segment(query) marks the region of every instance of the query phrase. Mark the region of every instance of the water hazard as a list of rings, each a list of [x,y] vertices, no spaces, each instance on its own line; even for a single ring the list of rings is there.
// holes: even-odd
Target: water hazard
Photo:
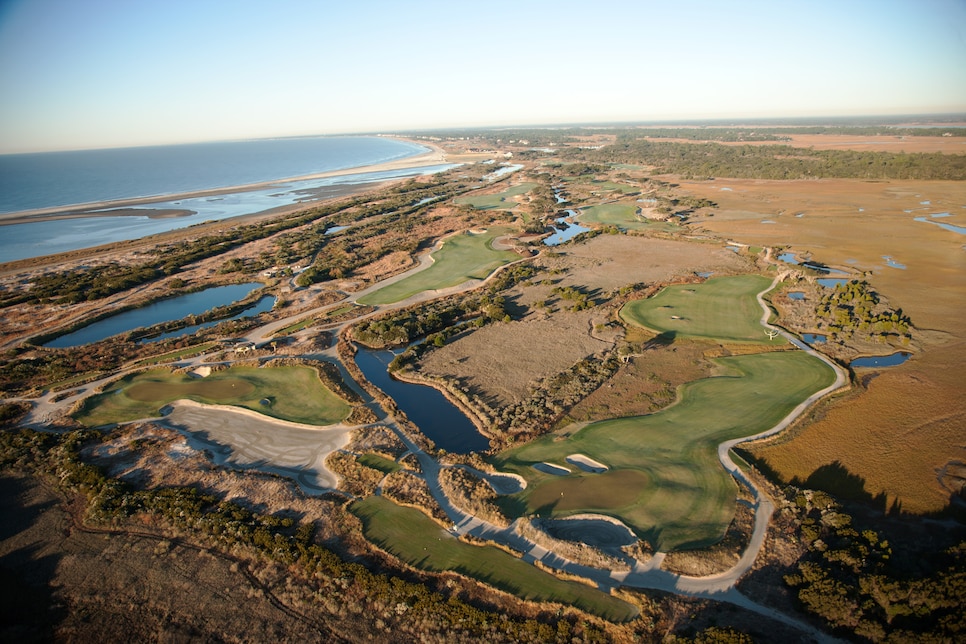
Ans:
[[[43,346],[55,348],[73,347],[95,342],[139,328],[182,319],[190,315],[198,315],[218,307],[227,305],[243,299],[253,291],[264,286],[256,282],[208,288],[204,290],[160,301],[106,318],[50,341]],[[246,311],[236,317],[255,314]],[[176,335],[184,334],[186,330],[179,330]],[[264,297],[257,306],[264,306]]]
[[[489,449],[489,440],[482,435],[468,418],[440,392],[432,387],[404,382],[395,379],[388,373],[388,365],[396,356],[389,350],[376,351],[360,348],[356,355],[356,363],[368,380],[392,398],[409,419],[429,438],[439,447],[449,452],[463,454]]]
[[[897,352],[887,356],[875,356],[856,358],[850,363],[850,367],[855,368],[874,368],[896,366],[905,362],[912,354],[908,352]]]

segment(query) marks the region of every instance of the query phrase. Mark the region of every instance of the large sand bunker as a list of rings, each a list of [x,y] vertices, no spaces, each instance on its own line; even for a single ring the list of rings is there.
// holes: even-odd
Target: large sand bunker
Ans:
[[[548,520],[541,520],[539,526],[554,538],[568,541],[581,542],[594,547],[603,548],[617,548],[637,542],[637,537],[626,525],[609,517],[590,515],[581,515],[569,518]]]
[[[577,466],[589,473],[601,473],[607,471],[609,468],[605,465],[583,454],[572,454],[566,457],[567,462]]]
[[[317,494],[335,488],[339,482],[336,475],[325,467],[325,460],[330,453],[345,446],[349,439],[349,429],[340,426],[320,428],[273,419],[251,411],[234,408],[204,405],[189,401],[179,401],[166,408],[172,410],[165,416],[165,423],[184,434],[192,448],[209,452],[216,464],[226,464],[243,469],[253,469],[274,473],[294,479],[306,494]]]
[[[565,476],[570,474],[571,472],[568,468],[550,463],[544,462],[537,463],[532,466],[535,469],[542,472],[558,476]]]

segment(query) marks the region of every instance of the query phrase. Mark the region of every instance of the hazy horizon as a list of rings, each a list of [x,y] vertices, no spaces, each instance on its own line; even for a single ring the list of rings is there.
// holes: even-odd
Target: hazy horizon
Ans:
[[[491,2],[483,9],[435,0],[406,4],[370,0],[345,6],[292,0],[275,3],[176,0],[158,5],[106,0],[12,0],[0,10],[0,153],[124,147],[280,137],[409,132],[428,129],[592,125],[709,121],[948,115],[966,112],[966,3],[958,0],[819,2],[796,6],[760,1],[721,4],[708,0],[675,3],[603,1],[589,9],[579,2]]]

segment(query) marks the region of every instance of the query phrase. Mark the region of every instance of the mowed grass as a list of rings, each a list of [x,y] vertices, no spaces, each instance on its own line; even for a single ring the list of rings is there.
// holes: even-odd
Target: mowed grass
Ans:
[[[86,426],[98,426],[157,416],[162,407],[176,400],[187,399],[202,403],[238,406],[288,421],[321,426],[330,425],[345,419],[350,411],[350,406],[322,384],[316,371],[310,367],[294,365],[268,368],[235,367],[200,378],[164,370],[153,370],[124,377],[101,394],[90,398],[74,418]]]
[[[434,262],[430,267],[363,297],[357,301],[364,305],[377,305],[388,304],[400,301],[422,292],[455,286],[471,279],[484,279],[497,268],[520,257],[511,251],[497,250],[493,248],[493,240],[509,231],[504,227],[493,227],[482,233],[473,233],[469,232],[451,237],[445,240],[442,247],[432,255]]]
[[[553,602],[571,605],[613,621],[627,621],[637,616],[638,610],[632,605],[581,583],[562,580],[527,563],[496,547],[471,545],[458,540],[418,510],[400,506],[382,497],[369,497],[352,504],[349,509],[363,521],[365,537],[414,567],[432,571],[454,571],[478,580],[527,600]]]
[[[633,203],[607,203],[580,209],[581,213],[578,219],[582,224],[598,224],[606,226],[615,226],[624,230],[654,230],[669,231],[678,229],[675,225],[661,221],[648,221],[637,216],[638,206]]]
[[[666,288],[652,298],[628,302],[620,311],[620,317],[629,324],[676,336],[696,337],[739,342],[765,342],[775,346],[787,343],[783,338],[769,340],[760,322],[762,310],[756,299],[756,294],[767,288],[771,281],[766,277],[755,275],[714,278],[700,284],[675,285]]]
[[[733,516],[737,486],[717,460],[717,445],[723,441],[758,433],[774,426],[806,397],[834,382],[834,372],[821,361],[799,350],[732,356],[716,360],[722,374],[682,386],[677,404],[651,415],[606,420],[592,424],[563,440],[551,435],[499,455],[493,460],[498,469],[519,474],[529,481],[526,490],[506,500],[505,506],[511,513],[556,516],[593,512],[617,517],[660,550],[698,548],[720,540]],[[567,455],[582,453],[610,467],[602,474],[587,473],[566,461]],[[572,470],[566,477],[538,472],[532,465],[546,461]]]
[[[538,185],[534,183],[523,183],[496,194],[476,195],[469,195],[457,198],[453,201],[458,204],[467,204],[479,210],[509,210],[514,208],[517,204],[513,197],[525,194]]]

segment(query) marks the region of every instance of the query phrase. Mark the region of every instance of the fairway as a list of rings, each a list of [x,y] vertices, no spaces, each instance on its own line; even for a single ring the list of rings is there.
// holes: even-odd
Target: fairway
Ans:
[[[496,194],[463,196],[455,199],[454,203],[470,205],[479,210],[509,210],[518,205],[512,198],[519,195],[525,194],[538,185],[534,183],[523,183]]]
[[[498,469],[519,474],[528,480],[527,490],[507,500],[505,507],[516,514],[536,513],[547,516],[564,516],[588,511],[617,517],[660,550],[701,547],[721,539],[733,515],[736,485],[717,460],[717,444],[726,440],[756,434],[774,426],[808,396],[833,382],[835,374],[826,364],[802,351],[732,356],[716,360],[722,371],[721,375],[692,382],[681,387],[678,403],[655,414],[602,421],[589,425],[565,440],[551,435],[500,455],[493,460]],[[592,474],[570,466],[571,474],[559,477],[536,470],[532,465],[544,462],[566,467],[568,455],[582,453],[610,468],[606,473]]]
[[[700,284],[675,285],[666,288],[652,298],[630,301],[621,309],[620,316],[625,322],[674,336],[709,338],[726,341],[767,343],[779,346],[787,343],[781,337],[769,342],[760,323],[762,309],[755,296],[772,282],[768,278],[756,275],[714,278]]]
[[[511,251],[494,250],[492,241],[510,230],[503,227],[495,227],[482,232],[467,232],[446,239],[440,249],[432,254],[434,262],[430,267],[363,297],[358,300],[359,305],[380,305],[398,302],[422,292],[446,288],[458,285],[470,279],[484,279],[497,268],[520,257]]]
[[[458,540],[418,510],[402,507],[382,497],[372,496],[353,503],[349,509],[363,521],[366,538],[408,563],[421,569],[439,572],[451,570],[483,582],[527,600],[554,602],[571,605],[613,621],[628,621],[639,613],[634,606],[581,583],[562,580],[527,563],[496,547],[471,545]]]
[[[100,395],[90,398],[74,418],[86,426],[96,426],[158,416],[160,408],[178,399],[188,399],[207,404],[231,405],[246,408],[273,417],[294,422],[322,426],[334,424],[347,418],[350,406],[323,385],[316,371],[309,366],[264,367],[238,367],[214,372],[203,379],[164,370],[154,370],[124,377]]]

